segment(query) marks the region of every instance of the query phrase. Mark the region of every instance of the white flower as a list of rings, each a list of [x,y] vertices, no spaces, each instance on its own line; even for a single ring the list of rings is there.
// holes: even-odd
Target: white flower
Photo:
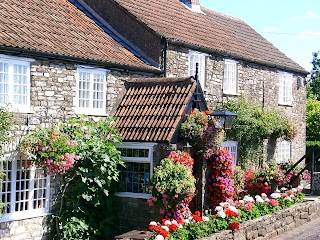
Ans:
[[[169,228],[166,226],[161,226],[162,228],[168,232],[169,232]]]
[[[269,198],[265,198],[264,200],[265,202],[269,202],[271,200]]]
[[[257,198],[256,196],[256,202],[260,203],[264,203],[264,199],[263,201],[262,197],[258,196]]]
[[[217,212],[217,215],[222,218],[225,218],[226,216],[226,215],[224,211],[221,211]]]
[[[290,189],[294,192],[297,192],[297,189],[295,188]]]
[[[226,203],[222,202],[219,204],[221,207],[224,207]]]
[[[284,191],[288,190],[286,189],[288,188],[283,187],[279,190]]]
[[[207,216],[203,216],[202,218],[204,222],[205,220],[205,222],[209,221],[209,218]]]
[[[280,193],[280,190],[278,189],[277,188],[275,192],[277,193]]]
[[[285,201],[286,200],[292,201],[292,198],[290,197],[285,197]]]
[[[208,214],[208,210],[205,210],[204,212],[207,216]]]
[[[167,220],[164,222],[164,225],[171,225],[171,221]]]
[[[190,220],[188,219],[184,219],[184,223],[187,224],[191,223],[190,222]]]
[[[251,196],[247,195],[242,199],[246,202],[254,202],[254,200]]]
[[[261,196],[263,197],[267,197],[266,193],[262,193]]]
[[[238,213],[239,211],[236,207],[232,206],[229,206],[228,209],[234,212]]]
[[[244,204],[245,203],[244,200],[239,200],[239,203]]]
[[[275,192],[271,194],[270,197],[274,199],[280,198],[282,196],[280,195],[282,194],[278,193]]]
[[[215,211],[220,212],[218,211],[223,211],[223,207],[219,206],[218,205],[215,209]]]
[[[172,220],[172,222],[170,223],[177,225],[178,226],[179,225],[177,221],[176,220]]]
[[[155,239],[156,240],[164,240],[164,237],[161,235],[157,235]]]
[[[149,227],[151,225],[152,226],[156,226],[158,224],[154,221],[152,221],[149,223]]]

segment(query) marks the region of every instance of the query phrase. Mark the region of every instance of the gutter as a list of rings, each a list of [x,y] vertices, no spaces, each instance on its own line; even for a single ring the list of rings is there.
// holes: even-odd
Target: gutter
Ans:
[[[112,70],[122,71],[126,70],[130,71],[147,73],[151,73],[159,75],[163,74],[163,71],[154,67],[155,68],[146,68],[134,66],[130,66],[123,64],[108,62],[84,58],[68,56],[54,53],[44,52],[16,47],[4,46],[0,46],[0,52],[5,54],[23,56],[37,59],[42,60],[51,60],[63,62],[68,63],[91,65],[103,67]]]
[[[269,66],[267,67],[275,68],[288,71],[305,75],[309,75],[309,72],[305,70],[298,70],[293,68],[287,67],[282,66],[277,64],[269,64],[271,63],[265,61],[253,60],[249,58],[247,58],[237,54],[231,54],[227,52],[216,49],[212,49],[204,47],[198,45],[185,42],[169,38],[167,38],[167,41],[172,44],[189,48],[195,49],[200,51],[217,55],[225,57],[229,57],[234,58],[237,60],[242,60],[250,63],[254,63],[260,65]]]

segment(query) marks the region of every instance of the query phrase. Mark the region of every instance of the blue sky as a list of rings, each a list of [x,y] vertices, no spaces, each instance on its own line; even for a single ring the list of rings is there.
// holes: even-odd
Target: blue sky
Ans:
[[[200,0],[200,5],[207,8],[232,16],[237,17],[243,20],[285,54],[293,60],[309,71],[312,69],[311,61],[313,52],[320,51],[320,0]]]

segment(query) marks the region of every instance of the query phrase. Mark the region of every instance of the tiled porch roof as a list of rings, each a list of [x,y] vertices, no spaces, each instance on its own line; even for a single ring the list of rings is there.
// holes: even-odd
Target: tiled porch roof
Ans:
[[[164,142],[170,142],[172,139],[186,109],[191,100],[197,84],[195,80],[191,77],[189,78],[148,78],[134,79],[128,82],[127,83],[127,90],[119,106],[115,115],[116,119],[116,126],[119,130],[122,137],[123,141],[133,141]]]

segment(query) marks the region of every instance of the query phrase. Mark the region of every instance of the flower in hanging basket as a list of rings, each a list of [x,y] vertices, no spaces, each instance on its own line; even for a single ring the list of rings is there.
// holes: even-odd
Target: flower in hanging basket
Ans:
[[[71,139],[68,135],[57,130],[54,133],[52,129],[39,129],[30,134],[25,137],[19,147],[33,162],[36,166],[44,170],[44,173],[49,175],[62,174],[72,168],[75,163],[75,161],[79,159],[79,156],[75,155],[76,148],[77,146],[77,142]]]

